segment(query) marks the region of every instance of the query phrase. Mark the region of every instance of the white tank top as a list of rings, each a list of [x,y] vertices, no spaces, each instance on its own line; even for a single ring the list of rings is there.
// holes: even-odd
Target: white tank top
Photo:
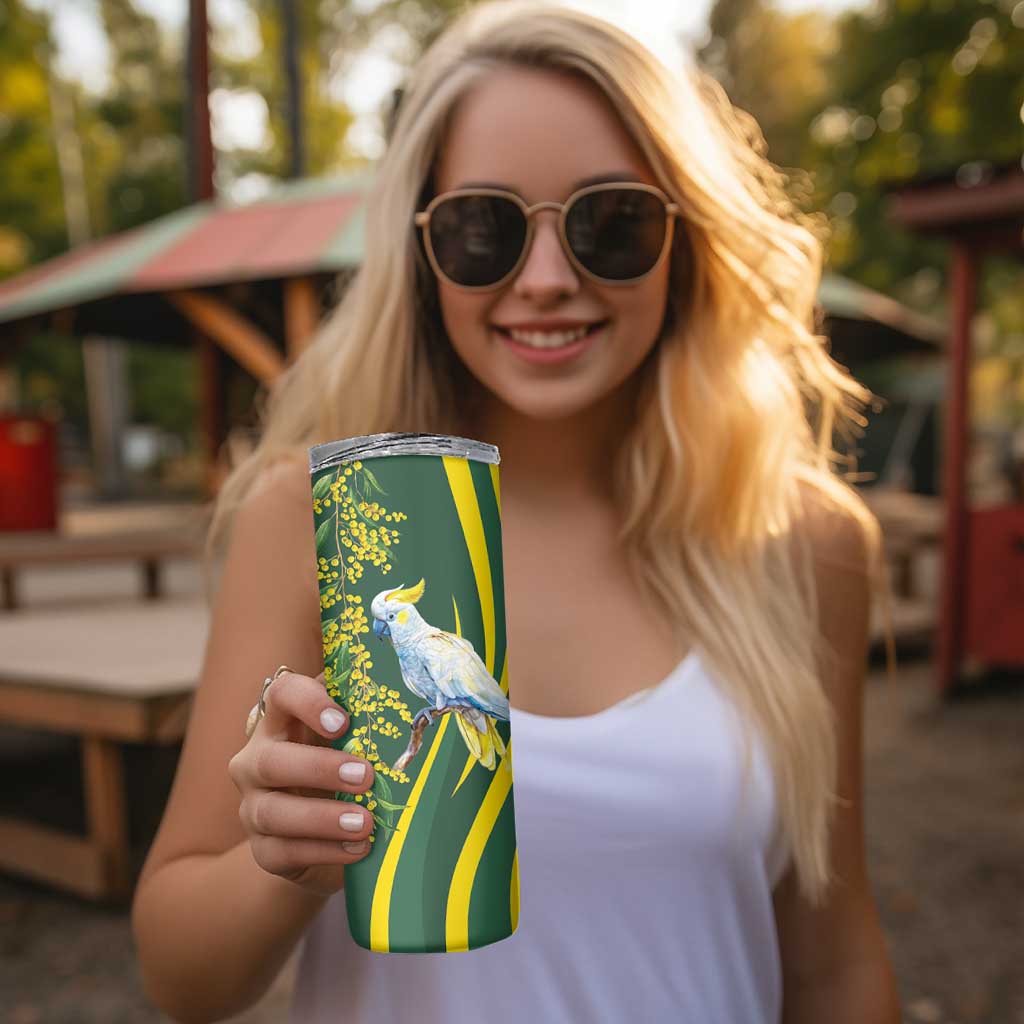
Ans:
[[[781,971],[771,894],[790,856],[781,838],[770,771],[761,742],[754,742],[751,794],[740,809],[742,753],[739,720],[696,652],[690,652],[662,682],[591,716],[544,717],[512,708],[514,810],[519,864],[520,916],[512,937],[466,952],[411,954],[370,952],[356,945],[348,932],[343,889],[326,903],[306,934],[294,990],[291,1018],[297,1024],[376,1024],[413,1018],[434,1024],[603,1024],[679,1020],[716,1024],[779,1024],[782,1001]]]

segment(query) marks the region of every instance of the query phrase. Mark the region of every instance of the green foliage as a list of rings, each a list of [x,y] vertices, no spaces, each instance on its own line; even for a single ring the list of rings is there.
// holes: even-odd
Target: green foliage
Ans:
[[[383,30],[395,42],[391,52],[395,59],[409,67],[455,12],[468,5],[464,0],[387,0],[366,11],[367,4],[348,0],[296,0],[298,6],[306,173],[313,176],[361,162],[365,159],[352,151],[345,139],[355,117],[339,95],[339,87],[357,60]],[[267,146],[218,154],[222,164],[236,178],[251,172],[286,178],[289,164],[287,101],[280,0],[250,0],[258,20],[261,47],[255,55],[239,59],[221,55],[213,68],[214,85],[230,89],[251,89],[259,93],[268,105],[270,138]]]
[[[784,14],[766,0],[718,0],[711,14],[712,39],[698,54],[703,65],[721,80],[734,103],[756,115],[768,143],[768,155],[777,165],[806,167],[815,183],[810,208],[828,211],[832,227],[829,254],[831,268],[931,313],[940,313],[944,303],[948,245],[900,230],[889,218],[886,188],[901,181],[982,160],[997,164],[1019,161],[1024,140],[1024,10],[1018,0],[878,0],[867,9],[851,11],[810,30],[805,14]],[[1002,279],[992,270],[983,282],[982,303],[996,303],[1004,332],[1014,319],[996,299]]]
[[[187,201],[186,160],[183,137],[185,89],[181,52],[163,39],[156,19],[138,12],[131,0],[100,0],[99,9],[111,50],[111,85],[108,91],[95,99],[84,145],[92,166],[102,171],[90,181],[96,205],[97,223],[101,233],[115,232],[149,221],[181,207]]]
[[[779,167],[802,167],[806,127],[828,93],[826,61],[836,42],[834,21],[820,11],[810,10],[791,15],[780,11],[765,0],[718,0],[709,16],[710,39],[697,51],[698,62],[721,82],[732,102],[755,118],[769,145],[768,155]]]
[[[942,250],[902,236],[884,217],[883,187],[915,176],[948,171],[968,161],[1009,162],[1019,160],[1023,143],[1021,109],[1024,98],[1024,31],[1012,21],[1012,3],[967,0],[883,0],[868,13],[852,12],[838,22],[838,47],[827,63],[831,86],[827,101],[809,124],[807,159],[815,166],[821,203],[832,203],[839,222],[832,255],[835,266],[876,287],[898,284],[922,266],[942,259]]]
[[[137,419],[157,426],[191,443],[198,443],[196,424],[199,418],[198,374],[196,353],[190,348],[133,345],[128,347],[128,372],[132,401]]]
[[[59,171],[50,128],[49,93],[46,68],[49,45],[49,24],[45,14],[28,9],[18,0],[4,0],[0,5],[0,158],[4,179],[0,195],[0,278],[62,250],[67,244]]]
[[[18,389],[25,407],[31,411],[45,411],[73,425],[83,433],[87,430],[88,418],[85,397],[85,382],[82,349],[80,340],[55,332],[39,332],[29,339],[20,349],[14,365]]]

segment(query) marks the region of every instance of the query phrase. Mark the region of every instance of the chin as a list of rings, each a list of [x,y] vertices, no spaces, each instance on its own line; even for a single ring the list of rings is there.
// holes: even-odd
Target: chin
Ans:
[[[586,411],[608,397],[609,392],[568,386],[554,386],[546,388],[522,392],[505,390],[495,393],[499,400],[510,410],[525,418],[545,422],[553,422],[568,419]]]

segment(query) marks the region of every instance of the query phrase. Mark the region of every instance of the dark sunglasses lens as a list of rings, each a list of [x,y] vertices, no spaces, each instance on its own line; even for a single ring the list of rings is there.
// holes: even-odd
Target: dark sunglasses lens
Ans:
[[[642,190],[625,188],[599,190],[580,197],[568,211],[566,229],[569,243],[579,262],[595,275],[610,280],[626,280],[646,274],[655,265],[664,245],[667,221],[664,202],[654,194]]]
[[[435,257],[444,274],[459,284],[467,286],[483,286],[495,283],[513,268],[523,248],[527,228],[526,219],[517,205],[509,199],[497,196],[456,196],[439,203],[430,217],[430,238]]]

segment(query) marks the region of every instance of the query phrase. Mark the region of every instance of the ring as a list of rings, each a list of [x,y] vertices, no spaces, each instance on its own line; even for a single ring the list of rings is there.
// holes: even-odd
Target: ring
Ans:
[[[284,673],[294,671],[287,666],[281,665],[272,676],[267,676],[263,682],[259,700],[250,711],[247,718],[245,730],[247,740],[251,737],[258,723],[266,715],[265,695],[270,684]]]

